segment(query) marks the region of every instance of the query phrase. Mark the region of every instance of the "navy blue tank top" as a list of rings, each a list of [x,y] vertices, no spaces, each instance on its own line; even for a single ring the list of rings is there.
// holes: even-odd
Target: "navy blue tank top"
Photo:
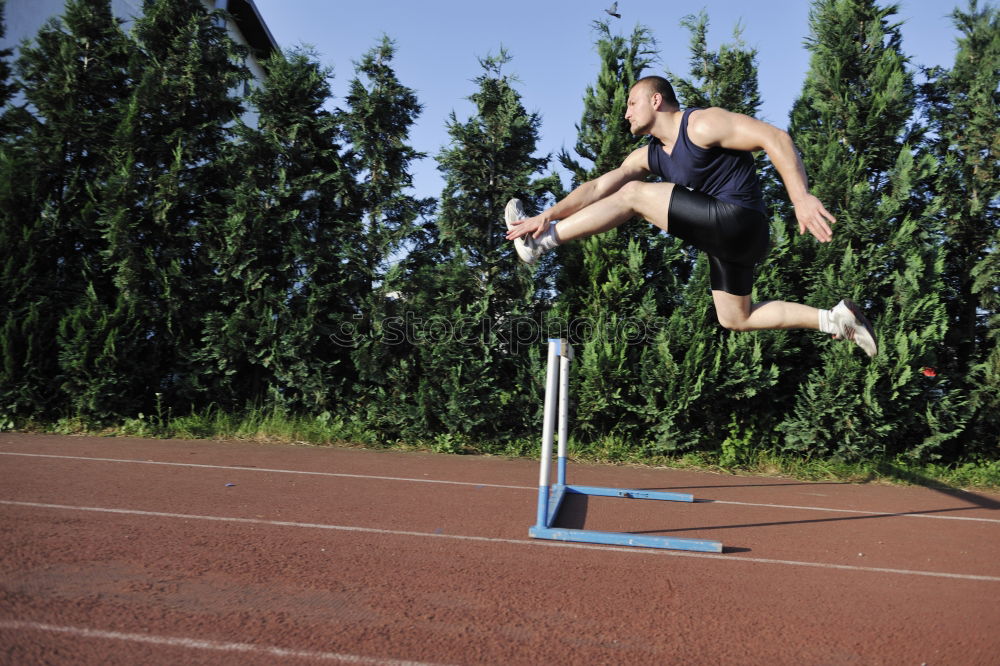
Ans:
[[[668,182],[684,186],[722,201],[758,211],[766,215],[760,184],[756,172],[753,155],[749,152],[720,148],[706,149],[696,145],[688,138],[687,129],[690,112],[699,109],[692,108],[684,111],[675,144],[670,154],[664,153],[662,141],[652,136],[648,146],[648,161],[651,171]]]

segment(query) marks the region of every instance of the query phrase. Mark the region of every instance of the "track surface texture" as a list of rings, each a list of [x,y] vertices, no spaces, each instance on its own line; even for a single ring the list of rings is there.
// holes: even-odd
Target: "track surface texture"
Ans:
[[[722,554],[557,543],[528,538],[538,497],[536,461],[228,442],[44,436],[4,433],[0,435],[0,662],[7,664],[641,664],[1000,664],[1000,495],[914,487],[806,482],[661,469],[569,464],[569,483],[692,493],[694,504],[590,497],[567,498],[559,526],[718,540],[726,545]]]

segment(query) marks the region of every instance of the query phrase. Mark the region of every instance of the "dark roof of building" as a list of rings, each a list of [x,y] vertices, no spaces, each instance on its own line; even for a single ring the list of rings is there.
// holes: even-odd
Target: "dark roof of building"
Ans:
[[[281,49],[269,30],[253,0],[228,0],[228,11],[233,17],[238,27],[252,49],[261,57],[266,57]]]

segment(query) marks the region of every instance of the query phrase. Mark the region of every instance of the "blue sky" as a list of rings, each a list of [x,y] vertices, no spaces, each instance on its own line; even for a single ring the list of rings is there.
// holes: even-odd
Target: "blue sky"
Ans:
[[[556,153],[564,146],[573,149],[586,86],[594,83],[599,67],[592,21],[607,18],[618,32],[628,35],[638,22],[650,28],[658,42],[660,62],[647,73],[670,71],[687,76],[689,32],[680,26],[681,19],[704,8],[709,18],[709,47],[713,49],[730,40],[739,21],[744,42],[758,50],[759,80],[763,101],[760,118],[786,128],[788,114],[805,78],[809,55],[803,44],[808,35],[809,0],[704,0],[700,3],[685,3],[672,0],[619,0],[620,21],[602,11],[612,3],[601,0],[504,0],[500,2],[440,0],[254,0],[281,47],[313,46],[323,63],[334,68],[333,105],[341,105],[356,62],[386,34],[398,45],[394,68],[403,85],[415,89],[425,110],[411,133],[411,145],[433,157],[448,143],[445,124],[452,110],[464,121],[473,109],[466,99],[476,89],[472,80],[482,73],[477,58],[497,53],[502,45],[513,58],[506,71],[516,75],[525,108],[542,116],[539,154]],[[903,49],[915,65],[953,65],[957,33],[949,16],[956,5],[965,8],[968,0],[900,0],[897,20],[902,21]],[[439,196],[443,182],[430,157],[414,167],[414,191],[419,196]]]

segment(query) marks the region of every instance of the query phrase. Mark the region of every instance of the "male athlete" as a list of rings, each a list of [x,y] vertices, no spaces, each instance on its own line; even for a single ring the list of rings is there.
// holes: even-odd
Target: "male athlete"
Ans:
[[[709,255],[712,293],[719,322],[723,327],[739,331],[799,328],[819,330],[856,343],[871,357],[878,351],[871,325],[854,302],[844,299],[830,311],[784,301],[751,302],[754,267],[768,252],[769,226],[752,152],[764,150],[780,175],[793,203],[801,234],[807,230],[822,243],[833,239],[829,224],[837,221],[809,191],[804,167],[789,134],[767,123],[719,108],[681,110],[669,81],[654,75],[639,80],[630,90],[625,117],[633,135],[651,135],[649,144],[632,152],[619,167],[574,189],[568,196],[536,217],[526,218],[520,200],[512,199],[506,208],[507,239],[512,240],[521,259],[532,264],[542,253],[562,243],[607,231],[638,215],[705,252]],[[666,182],[644,182],[651,172]]]

